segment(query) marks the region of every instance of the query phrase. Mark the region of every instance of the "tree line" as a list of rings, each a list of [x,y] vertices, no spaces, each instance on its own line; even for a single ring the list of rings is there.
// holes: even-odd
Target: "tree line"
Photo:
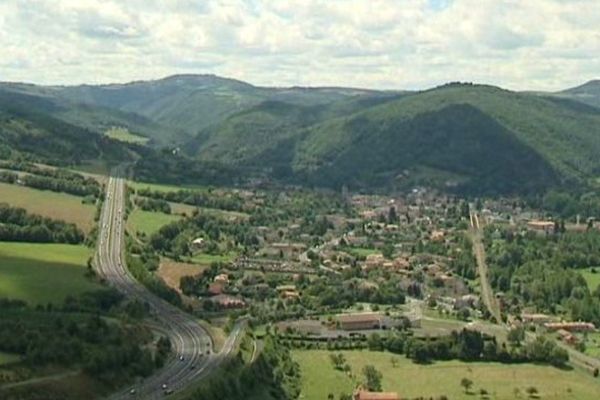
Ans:
[[[134,201],[137,206],[141,209],[145,211],[160,212],[166,214],[171,214],[171,207],[167,200],[142,197],[136,197]]]
[[[0,172],[0,181],[13,184],[18,183],[30,187],[43,190],[48,190],[56,192],[62,192],[79,196],[89,196],[98,197],[102,192],[101,185],[95,180],[68,170],[58,169],[42,168],[30,163],[14,161],[1,161],[0,167],[12,170],[21,171],[27,173],[20,177],[15,172],[4,171]]]
[[[409,336],[404,333],[399,333],[382,336],[378,334],[372,334],[367,341],[368,349],[376,351],[388,351],[393,353],[404,354],[415,362],[420,363],[425,363],[436,360],[489,361],[508,363],[535,362],[550,364],[559,367],[565,366],[569,358],[568,353],[554,342],[543,337],[538,337],[533,341],[522,346],[519,344],[508,348],[505,343],[499,345],[494,337],[487,336],[477,331],[464,329],[460,331],[455,331],[447,336],[436,338],[418,338]]]
[[[82,243],[85,237],[82,231],[74,224],[37,215],[27,213],[26,209],[12,207],[5,203],[0,203],[0,240],[5,241],[33,242],[40,243],[60,243],[77,244]]]
[[[225,195],[213,193],[212,191],[183,190],[173,191],[157,191],[146,188],[136,190],[137,195],[154,199],[186,204],[198,207],[212,208],[230,211],[236,211],[240,212],[246,210],[245,202],[240,196],[230,193]]]

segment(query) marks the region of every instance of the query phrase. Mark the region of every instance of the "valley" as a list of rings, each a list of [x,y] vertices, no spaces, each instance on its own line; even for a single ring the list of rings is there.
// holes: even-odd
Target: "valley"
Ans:
[[[0,134],[0,304],[7,323],[2,338],[18,327],[32,346],[10,339],[0,346],[0,393],[8,399],[33,399],[49,392],[56,398],[207,398],[242,399],[350,398],[362,389],[399,393],[404,397],[481,398],[593,398],[600,389],[597,328],[600,322],[596,269],[600,266],[599,197],[592,178],[598,176],[597,152],[600,111],[567,94],[512,92],[495,87],[454,83],[419,92],[384,92],[338,88],[264,88],[216,77],[177,76],[158,81],[112,86],[44,87],[1,84],[4,120]],[[62,338],[42,352],[39,335]],[[209,99],[215,100],[203,113],[190,115]],[[73,344],[63,356],[56,349],[67,340]]]

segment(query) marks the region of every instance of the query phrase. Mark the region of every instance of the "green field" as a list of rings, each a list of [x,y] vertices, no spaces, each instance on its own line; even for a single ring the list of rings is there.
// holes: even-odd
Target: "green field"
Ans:
[[[144,211],[140,209],[135,209],[129,216],[127,222],[127,226],[133,233],[141,232],[147,235],[150,235],[156,232],[163,226],[169,223],[177,220],[181,218],[179,215],[166,214],[157,212]]]
[[[191,262],[201,264],[210,264],[214,262],[230,262],[234,260],[237,254],[233,253],[229,253],[224,255],[214,255],[202,253],[193,256],[190,260]]]
[[[365,257],[372,254],[380,253],[381,252],[375,249],[356,247],[346,247],[342,250],[346,251],[355,256],[361,257]]]
[[[451,399],[480,399],[479,390],[484,389],[491,395],[487,398],[509,400],[517,398],[529,398],[525,391],[531,385],[537,388],[541,399],[559,400],[564,399],[592,400],[600,398],[600,381],[578,370],[567,371],[548,366],[528,364],[468,363],[457,361],[436,362],[430,365],[417,365],[402,356],[395,356],[398,364],[394,368],[391,362],[392,354],[381,352],[357,351],[342,351],[352,370],[352,378],[342,372],[335,370],[329,358],[330,352],[323,350],[298,351],[293,351],[293,358],[301,365],[302,389],[301,399],[327,399],[329,393],[333,393],[337,399],[340,393],[351,393],[354,387],[363,380],[362,369],[365,365],[372,365],[383,374],[382,385],[384,391],[395,391],[403,398],[413,398],[421,396],[435,398],[444,395]],[[470,378],[474,383],[471,394],[466,394],[460,384],[461,378]],[[515,389],[519,390],[520,396],[516,396]]]
[[[132,181],[128,181],[127,184],[130,187],[136,190],[145,189],[149,189],[153,191],[164,192],[172,192],[186,189],[193,190],[204,190],[207,188],[202,186],[184,185],[170,185],[153,183],[149,183]]]
[[[590,268],[583,270],[580,271],[581,275],[583,276],[586,281],[590,291],[594,291],[600,284],[600,267],[596,267],[594,268]],[[592,270],[593,269],[597,272],[591,272]]]
[[[75,295],[100,288],[100,285],[85,277],[85,268],[88,258],[92,254],[91,250],[83,246],[56,244],[40,244],[0,242],[0,297],[10,298],[23,300],[33,305],[51,302],[62,302],[67,295]]]
[[[105,135],[112,139],[128,143],[146,144],[149,140],[148,138],[133,134],[127,128],[119,127],[113,127],[105,132]]]
[[[0,366],[2,365],[11,363],[16,362],[20,360],[20,356],[16,354],[6,353],[0,351]]]
[[[74,223],[86,233],[90,231],[94,225],[95,206],[90,204],[82,204],[82,198],[68,194],[34,189],[12,184],[0,183],[0,202],[7,203],[12,206],[25,208],[28,212],[41,215],[52,218]]]

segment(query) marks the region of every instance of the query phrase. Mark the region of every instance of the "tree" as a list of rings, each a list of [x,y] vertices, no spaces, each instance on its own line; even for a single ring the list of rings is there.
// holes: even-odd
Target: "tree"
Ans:
[[[536,396],[538,393],[537,387],[531,386],[527,388],[526,391],[528,393],[529,397],[536,397]]]
[[[393,206],[391,206],[388,213],[388,223],[390,224],[394,224],[397,222],[398,216],[397,218],[396,208]]]
[[[470,388],[473,386],[473,381],[470,379],[465,377],[461,379],[460,385],[464,388],[465,392],[465,393],[469,393]]]
[[[345,358],[343,354],[339,353],[340,354],[330,354],[330,359],[333,364],[335,369],[342,370],[343,370],[344,365],[346,362]]]
[[[375,392],[379,392],[382,390],[381,383],[382,376],[381,372],[376,369],[373,365],[366,365],[363,369],[363,373],[365,377],[366,383],[365,381],[365,386],[367,390]]]
[[[520,344],[524,339],[524,329],[521,327],[515,327],[510,330],[508,334],[508,341],[514,346],[519,346]]]

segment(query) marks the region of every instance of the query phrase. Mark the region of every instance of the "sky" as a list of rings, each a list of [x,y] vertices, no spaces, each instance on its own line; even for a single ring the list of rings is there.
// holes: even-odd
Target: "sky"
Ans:
[[[600,0],[122,0],[0,0],[0,80],[29,82],[41,84],[95,84],[153,79],[179,73],[208,73],[243,80],[257,85],[280,86],[346,86],[383,89],[422,89],[452,81],[462,81],[492,84],[515,90],[560,90],[600,77]]]

